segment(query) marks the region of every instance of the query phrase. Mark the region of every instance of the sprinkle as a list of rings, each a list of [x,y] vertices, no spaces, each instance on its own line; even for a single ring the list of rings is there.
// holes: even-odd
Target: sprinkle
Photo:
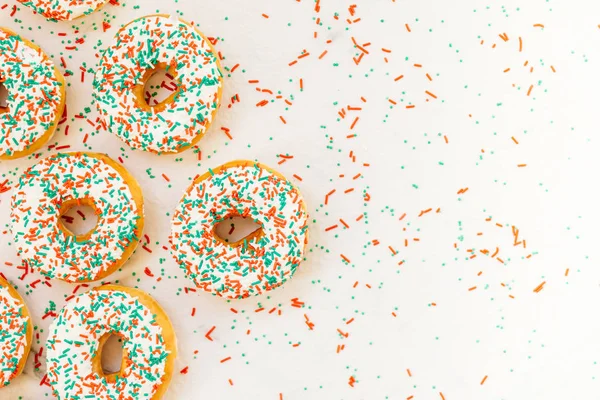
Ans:
[[[536,287],[533,291],[535,293],[539,293],[542,289],[543,291],[544,286],[546,283],[546,281],[544,281]]]

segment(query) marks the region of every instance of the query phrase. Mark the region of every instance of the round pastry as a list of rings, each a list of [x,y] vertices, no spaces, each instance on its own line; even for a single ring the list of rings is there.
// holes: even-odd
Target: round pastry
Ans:
[[[141,189],[125,168],[105,155],[96,153],[63,153],[41,160],[30,168],[20,177],[12,198],[11,229],[19,255],[34,269],[51,278],[56,278],[75,283],[99,280],[109,275],[123,265],[134,251],[142,234],[143,224],[143,199]],[[96,227],[84,235],[75,235],[64,226],[61,217],[74,205],[86,205],[95,210],[98,220]]]
[[[36,45],[7,29],[0,27],[0,85],[4,86],[8,94],[5,107],[0,107],[0,159],[13,159],[26,156],[40,149],[53,135],[64,110],[65,102],[65,80],[50,58]]]
[[[42,15],[46,18],[53,21],[68,21],[73,20],[82,16],[90,14],[101,8],[105,4],[110,0],[17,0],[22,4],[31,8],[38,14]]]
[[[0,277],[0,388],[6,386],[16,377],[21,373],[27,360],[31,345],[33,331],[29,312],[22,298],[18,293],[4,278]]]
[[[101,59],[94,83],[94,95],[99,111],[104,118],[108,129],[133,148],[156,153],[176,153],[187,149],[199,141],[211,124],[220,102],[223,76],[217,56],[210,42],[194,27],[178,18],[165,15],[150,15],[133,21],[120,30],[113,45],[106,50]],[[177,81],[177,89],[166,99],[157,105],[149,106],[144,97],[144,86],[153,74],[164,68]]]
[[[131,400],[146,399],[160,399],[168,387],[172,376],[177,350],[175,333],[168,317],[158,303],[143,291],[115,285],[105,285],[79,295],[68,301],[50,327],[47,343],[47,374],[55,396],[59,399]],[[106,373],[100,364],[103,345],[111,335],[117,335],[122,339],[123,356],[120,372]]]
[[[302,259],[308,239],[308,216],[304,202],[298,189],[282,175],[263,165],[250,161],[233,161],[216,168],[195,179],[184,195],[176,209],[171,224],[172,253],[186,274],[198,287],[215,295],[233,299],[244,298],[277,288],[293,276]],[[237,242],[228,243],[215,234],[216,225],[233,216],[250,217],[261,227],[247,237]]]

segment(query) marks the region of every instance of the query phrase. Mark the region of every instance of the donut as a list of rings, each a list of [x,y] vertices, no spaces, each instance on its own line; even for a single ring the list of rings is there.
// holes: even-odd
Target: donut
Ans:
[[[46,18],[53,21],[70,21],[92,13],[104,6],[109,0],[18,0],[19,2],[28,7],[33,9],[35,13],[42,15]]]
[[[177,207],[171,221],[172,254],[189,279],[199,288],[218,296],[233,299],[247,298],[279,287],[292,277],[300,264],[308,239],[308,216],[305,204],[298,189],[281,174],[261,164],[250,161],[239,160],[227,163],[196,178],[187,190]],[[245,238],[233,243],[228,243],[215,234],[216,224],[234,216],[250,217],[261,227]]]
[[[13,159],[26,156],[38,150],[53,136],[63,112],[65,104],[65,83],[64,78],[52,61],[39,47],[8,29],[0,27],[0,85],[4,86],[8,93],[6,107],[0,107],[0,159]]]
[[[175,333],[168,317],[158,303],[151,297],[141,290],[114,285],[104,285],[70,299],[50,326],[46,344],[48,380],[56,398],[68,400],[75,399],[116,400],[160,399],[167,389],[172,376],[177,350]],[[113,373],[103,371],[101,360],[103,345],[111,335],[118,335],[122,341],[123,357],[120,371]]]
[[[24,172],[15,187],[11,205],[11,229],[18,253],[31,267],[46,276],[74,283],[88,282],[103,279],[123,265],[134,251],[141,237],[144,221],[144,210],[141,188],[125,168],[104,154],[78,152],[58,154],[43,159]],[[93,208],[98,218],[97,226],[91,231],[82,235],[74,235],[63,223],[61,217],[74,205],[86,205]]]
[[[29,312],[26,305],[21,297],[15,289],[2,277],[0,277],[0,388],[6,386],[23,371],[31,347],[33,331]]]
[[[134,20],[119,31],[114,42],[103,54],[94,81],[94,97],[99,111],[109,130],[133,148],[156,153],[177,153],[188,149],[200,140],[212,122],[220,102],[223,76],[218,58],[209,40],[193,26],[173,16],[161,15],[151,15]],[[153,74],[159,69],[165,69],[177,81],[177,89],[166,99],[157,105],[149,106],[144,98],[144,86]]]

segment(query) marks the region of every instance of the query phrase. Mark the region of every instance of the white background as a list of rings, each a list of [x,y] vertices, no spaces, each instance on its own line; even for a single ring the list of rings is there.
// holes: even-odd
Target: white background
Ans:
[[[5,0],[7,7],[0,11],[0,23],[38,43],[59,64],[62,56],[73,75],[68,78],[68,119],[49,144],[106,153],[121,160],[142,185],[146,202],[146,229],[152,254],[140,248],[122,270],[109,280],[149,291],[171,316],[178,338],[179,356],[167,399],[343,399],[442,399],[452,400],[597,399],[600,373],[600,326],[593,311],[600,300],[598,258],[598,103],[600,59],[600,5],[592,0],[456,0],[321,0],[318,14],[312,0],[276,0],[131,0],[72,23],[48,23],[21,5],[11,17],[16,0]],[[309,253],[294,279],[268,296],[233,302],[182,290],[191,286],[163,246],[168,246],[169,215],[193,176],[228,161],[242,158],[257,160],[278,169],[300,187],[311,212]],[[96,121],[91,84],[98,55],[124,23],[149,13],[176,13],[193,22],[208,36],[221,38],[216,46],[231,73],[226,73],[223,102],[214,125],[200,144],[202,160],[192,150],[178,156],[159,156],[134,152],[110,133],[92,128],[85,120]],[[53,300],[59,310],[76,286],[55,281],[29,286],[42,276],[32,272],[24,278],[8,228],[10,191],[0,194],[0,268],[26,298],[40,337],[31,351],[39,352],[52,317],[42,318]],[[45,373],[44,350],[37,370],[31,355],[24,374],[0,392],[1,399],[39,399],[51,396],[48,386],[39,386]],[[0,162],[0,181],[10,185],[34,159]],[[369,52],[355,65],[361,50],[353,46],[352,37]],[[527,245],[514,246],[513,225]],[[74,52],[64,49],[77,38],[85,39]],[[500,261],[479,252],[498,248]],[[290,99],[291,107],[258,87]],[[295,157],[279,166],[279,153]],[[305,49],[310,55],[289,66]],[[255,107],[262,99],[275,100],[264,107]],[[294,297],[305,304],[302,308],[292,307]],[[315,326],[311,331],[305,322],[305,314]],[[215,325],[211,342],[204,336]],[[220,128],[230,128],[231,141]],[[112,25],[102,32],[103,19]],[[81,83],[81,66],[88,71]],[[42,156],[56,152],[45,147]],[[356,3],[353,17],[347,8]],[[236,93],[241,101],[230,105]],[[344,120],[337,113],[346,107]]]

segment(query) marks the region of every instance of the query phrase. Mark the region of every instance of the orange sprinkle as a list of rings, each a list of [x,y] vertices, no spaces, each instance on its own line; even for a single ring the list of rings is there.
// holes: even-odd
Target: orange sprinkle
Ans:
[[[325,231],[329,231],[334,229],[338,227],[338,225],[336,224],[334,225],[333,225],[325,229]]]
[[[538,293],[542,290],[546,282],[547,281],[544,281],[534,289],[533,292]]]
[[[481,382],[480,385],[483,385],[486,380],[487,380],[488,376],[487,375],[485,376],[484,377]]]
[[[166,176],[163,172],[162,177],[168,182],[170,182],[170,178],[169,180],[168,176]]]
[[[205,336],[208,340],[213,341],[212,337],[210,335],[216,328],[216,326],[213,326],[205,335]]]
[[[526,164],[518,164],[517,167],[525,167],[528,165]]]
[[[405,75],[400,75],[394,79],[394,81],[398,81],[401,80],[404,76]]]
[[[282,117],[284,116],[281,116],[279,117],[281,121],[285,124],[287,124],[286,120]]]
[[[475,290],[477,287],[478,286],[474,286],[470,288],[467,290],[471,291]]]
[[[544,28],[546,27],[542,24],[541,24],[537,23],[539,24],[534,24],[533,27],[537,27]]]
[[[231,357],[227,357],[223,359],[219,362],[222,363],[223,363],[231,359]]]
[[[409,377],[413,377],[412,376],[410,369],[406,369],[407,373]]]
[[[521,37],[519,37],[519,52],[522,52],[523,48],[523,41]]]
[[[329,204],[328,203],[328,197],[334,193],[335,191],[335,189],[334,189],[328,193],[325,198],[325,205]]]
[[[424,92],[435,99],[437,99],[437,96],[434,94],[428,91],[426,91]]]
[[[342,254],[340,254],[341,258],[348,263],[352,262],[347,258],[347,257]]]
[[[565,276],[568,276],[569,272],[569,268],[567,268],[565,272]]]
[[[268,15],[263,13],[262,16],[267,19],[270,17]]]
[[[299,180],[300,181],[302,181],[302,178],[299,176],[295,174],[293,174],[293,177]]]
[[[516,140],[514,136],[513,135],[512,140],[513,140],[515,144],[519,144],[519,141],[518,143],[517,138]]]
[[[510,68],[508,68],[503,71],[505,73],[506,73],[510,71]]]
[[[326,50],[317,58],[321,59],[326,55],[328,51]]]
[[[411,32],[411,30],[408,24],[405,24],[406,30],[409,32]]]
[[[553,72],[556,73],[555,67],[553,66],[550,67]]]
[[[531,85],[527,93],[527,96],[531,96],[530,95],[533,89],[534,85]]]

